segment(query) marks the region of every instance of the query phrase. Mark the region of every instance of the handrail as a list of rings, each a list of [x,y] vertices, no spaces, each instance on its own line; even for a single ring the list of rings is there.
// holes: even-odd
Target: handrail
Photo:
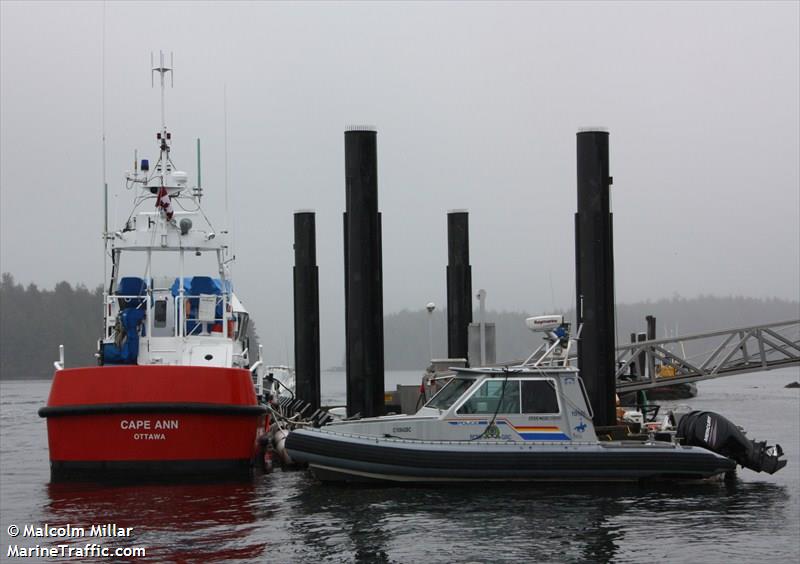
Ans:
[[[760,325],[756,325],[738,328],[703,333],[689,334],[689,335],[643,341],[635,343],[621,344],[616,347],[617,351],[620,352],[634,348],[644,343],[651,344],[666,344],[699,339],[728,335],[729,333],[746,332],[755,329],[763,329],[800,324],[800,319],[784,321]]]
[[[214,296],[216,298],[215,309],[221,303],[223,307],[222,317],[215,317],[201,320],[196,318],[186,317],[183,322],[193,322],[197,323],[190,333],[182,336],[203,336],[212,335],[216,331],[210,331],[206,333],[193,333],[202,323],[211,325],[222,324],[222,333],[229,338],[234,338],[235,330],[227,336],[228,331],[227,322],[235,321],[234,312],[228,310],[228,305],[232,303],[232,292],[224,292],[220,294],[184,294],[184,300],[198,298],[202,295]],[[147,318],[152,317],[152,302],[154,291],[148,288],[145,294],[122,294],[116,293],[105,295],[105,305],[110,305],[114,307],[113,313],[118,314],[121,309],[118,304],[117,299],[141,299],[142,303],[136,306],[137,309],[144,306],[148,312]],[[180,310],[186,311],[186,308],[180,308],[180,300],[178,296],[173,296],[173,316],[178,321],[180,317]],[[113,327],[115,315],[107,315],[109,327]],[[148,324],[148,335],[152,335],[152,327]],[[175,329],[179,329],[179,321],[175,322]],[[169,287],[160,291],[170,291]]]
[[[800,319],[690,335],[632,343],[617,347],[617,364],[616,375],[618,392],[633,391],[699,381],[727,375],[769,370],[773,368],[800,365]],[[709,338],[712,344],[708,350],[691,355],[675,353],[667,348],[670,344],[698,341]],[[636,375],[629,369],[634,362],[639,369]],[[639,359],[643,354],[645,361],[641,368]],[[792,337],[780,334],[792,332]],[[664,366],[670,367],[668,371],[664,371]]]
[[[59,360],[54,362],[53,363],[54,367],[57,371],[59,370],[63,370],[65,365],[64,346],[63,344],[59,344]]]

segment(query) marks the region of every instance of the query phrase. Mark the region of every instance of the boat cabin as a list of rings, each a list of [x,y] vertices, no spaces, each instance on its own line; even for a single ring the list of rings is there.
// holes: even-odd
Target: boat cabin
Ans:
[[[582,381],[574,367],[552,367],[483,368],[475,369],[456,368],[454,377],[414,415],[398,415],[332,423],[329,427],[330,431],[419,440],[473,441],[477,440],[516,441],[527,443],[561,441],[596,441],[587,395]]]
[[[233,292],[227,265],[230,260],[224,232],[218,237],[200,208],[200,193],[184,194],[186,174],[172,170],[165,180],[161,195],[155,199],[157,207],[171,206],[168,214],[161,210],[151,211],[154,200],[152,190],[146,188],[135,201],[135,207],[124,228],[110,236],[112,267],[108,288],[105,294],[105,333],[99,344],[98,357],[100,365],[182,365],[228,367],[247,367],[249,315]],[[214,272],[213,276],[203,275],[187,276],[185,272]],[[139,275],[121,275],[123,266],[130,272]],[[174,272],[172,276],[159,276],[158,272]],[[137,182],[135,174],[129,181]]]
[[[102,365],[135,364],[181,364],[223,366],[231,363],[232,348],[245,349],[249,323],[249,315],[230,288],[219,279],[206,276],[183,277],[183,286],[179,278],[162,277],[147,280],[137,277],[122,277],[114,292],[108,295],[106,337],[101,344],[100,360]]]

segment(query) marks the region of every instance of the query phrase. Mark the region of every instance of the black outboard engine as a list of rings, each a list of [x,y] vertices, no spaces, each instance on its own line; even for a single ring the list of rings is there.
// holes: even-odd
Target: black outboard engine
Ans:
[[[682,438],[683,444],[702,447],[722,455],[735,461],[742,466],[758,472],[765,472],[773,474],[785,466],[788,461],[779,459],[783,454],[782,448],[777,444],[773,447],[767,445],[765,441],[759,442],[747,439],[737,426],[721,415],[706,411],[692,411],[680,419],[677,430],[678,436]]]

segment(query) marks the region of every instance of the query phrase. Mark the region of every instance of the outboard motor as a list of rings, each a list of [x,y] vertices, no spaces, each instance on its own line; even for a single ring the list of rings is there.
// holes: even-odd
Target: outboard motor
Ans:
[[[681,418],[678,424],[677,435],[682,438],[684,444],[692,446],[699,446],[720,454],[735,461],[742,466],[758,472],[766,472],[772,475],[787,464],[787,460],[780,460],[783,451],[780,445],[770,446],[764,441],[759,442],[747,439],[737,426],[721,415],[712,412],[702,411],[692,411]]]

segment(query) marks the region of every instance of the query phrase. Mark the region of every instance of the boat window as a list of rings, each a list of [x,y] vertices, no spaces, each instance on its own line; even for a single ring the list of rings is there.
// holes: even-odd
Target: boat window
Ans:
[[[492,379],[484,382],[476,391],[458,410],[457,414],[492,414],[496,413],[515,414],[520,413],[520,382],[515,380],[509,381],[507,379],[499,380]]]
[[[522,382],[522,413],[553,414],[559,413],[559,407],[554,382],[550,380],[526,380]]]
[[[239,313],[234,313],[234,317],[237,321],[235,339],[240,340],[247,336],[249,319],[249,314],[242,312],[237,312]]]
[[[442,410],[449,409],[456,400],[461,397],[466,390],[474,383],[474,379],[470,378],[453,378],[424,406]]]
[[[154,304],[154,327],[159,328],[166,327],[167,315],[167,301],[166,297],[161,299],[157,299]]]

